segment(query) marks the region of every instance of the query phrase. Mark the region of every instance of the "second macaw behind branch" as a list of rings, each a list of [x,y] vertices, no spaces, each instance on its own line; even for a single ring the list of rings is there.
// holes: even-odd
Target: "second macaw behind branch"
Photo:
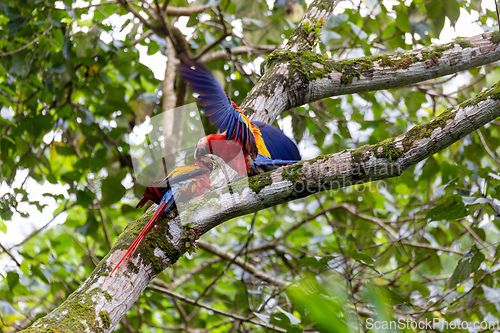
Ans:
[[[213,168],[213,162],[207,156],[199,159],[192,165],[177,167],[162,181],[152,183],[145,191],[144,196],[139,202],[136,207],[138,208],[142,207],[150,200],[158,205],[153,215],[136,239],[108,276],[108,279],[122,264],[126,265],[141,243],[148,233],[162,216],[175,207],[176,201],[185,201],[201,195],[211,188],[211,183],[210,174]]]
[[[205,114],[222,134],[212,134],[200,139],[196,146],[195,159],[210,153],[220,156],[224,161],[241,175],[254,174],[271,170],[279,166],[298,162],[301,158],[296,145],[278,129],[262,122],[252,122],[243,114],[241,110],[227,95],[222,87],[208,69],[184,54],[179,58],[184,62],[177,67],[180,77],[187,82],[190,88],[199,95],[198,99],[203,108]],[[235,157],[243,152],[244,163],[234,162]]]

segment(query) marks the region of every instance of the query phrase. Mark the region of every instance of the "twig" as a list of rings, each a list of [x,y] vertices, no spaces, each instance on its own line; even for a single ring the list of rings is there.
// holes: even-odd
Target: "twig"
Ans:
[[[65,206],[61,211],[56,214],[53,218],[40,228],[34,231],[19,243],[10,247],[9,250],[10,250],[23,244],[36,235],[48,226],[62,213],[75,206],[76,206],[76,202],[69,205],[70,206]]]
[[[223,250],[212,245],[202,240],[198,240],[197,243],[199,247],[220,257],[230,261],[228,265],[234,263],[251,273],[262,280],[275,285],[282,287],[287,286],[289,282],[273,276],[258,269],[253,265],[244,261],[243,259],[239,257],[244,247],[236,254],[231,253]],[[227,268],[222,272],[223,274]]]
[[[238,46],[230,49],[230,53],[233,55],[248,54],[259,55],[265,53],[271,52],[277,49],[277,45],[258,45],[256,46]],[[205,54],[199,58],[199,62],[206,63],[216,60],[225,59],[229,59],[228,53],[226,49],[220,49],[222,50],[217,50],[207,54]]]
[[[471,236],[489,252],[492,257],[496,256],[495,255],[495,251],[478,236],[476,232],[465,223],[461,222],[460,224],[464,227]]]
[[[202,13],[213,8],[209,5],[197,5],[199,6],[182,7],[178,7],[168,6],[164,12],[165,12],[167,16],[189,16],[195,13]]]
[[[96,209],[98,210],[100,217],[102,225],[105,238],[107,244],[109,249],[111,249],[112,245],[110,240],[109,237],[106,225],[105,224],[105,218],[100,208]]]
[[[20,267],[20,264],[15,257],[11,254],[9,250],[7,249],[0,243],[0,246],[3,251],[8,254],[11,259],[15,262],[18,267]]]
[[[38,42],[39,38],[42,37],[50,31],[52,27],[52,24],[49,28],[45,29],[43,33],[35,38],[30,42],[15,50],[3,53],[0,53],[0,57],[4,57],[7,56],[12,55],[25,49]]]
[[[218,314],[222,315],[238,320],[255,324],[270,329],[280,332],[286,332],[286,330],[280,327],[260,321],[255,320],[250,317],[240,315],[226,311],[218,309],[203,303],[191,298],[165,288],[149,285],[147,288],[151,290],[158,291],[185,302],[194,305],[204,308]]]
[[[231,35],[231,31],[230,33],[227,28],[226,23],[222,15],[220,8],[219,9],[219,18],[222,24],[223,28],[223,34],[217,38],[214,42],[209,45],[208,45],[202,50],[193,58],[198,59],[214,47],[220,44],[227,36]]]
[[[192,269],[183,275],[175,279],[172,279],[172,283],[168,284],[161,280],[157,278],[153,279],[153,283],[166,288],[173,290],[187,282],[190,279],[198,274],[207,267],[211,266],[216,263],[221,261],[221,257],[214,257],[196,266]]]
[[[488,155],[497,163],[500,164],[500,159],[497,157],[495,155],[490,149],[485,140],[482,134],[479,129],[475,131],[478,136]]]
[[[102,6],[112,4],[117,4],[118,2],[117,0],[114,0],[110,1],[102,1],[98,3],[92,4],[88,4],[90,5],[80,7],[72,5],[70,8],[71,9],[76,10],[88,9],[94,7]],[[49,6],[47,7],[54,10],[68,11],[66,10],[70,9],[68,7],[64,8],[60,8]]]
[[[120,3],[137,18],[141,21],[142,24],[148,28],[157,32],[158,28],[155,26],[145,18],[134,8],[133,8],[127,0],[119,0]]]

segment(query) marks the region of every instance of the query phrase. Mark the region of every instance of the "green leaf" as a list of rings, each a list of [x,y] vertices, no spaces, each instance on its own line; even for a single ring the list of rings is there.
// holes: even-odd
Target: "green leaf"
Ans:
[[[64,43],[62,50],[62,53],[65,60],[69,61],[70,59],[71,50],[72,46],[72,42],[68,39],[66,39],[65,38]]]
[[[79,190],[77,192],[77,200],[78,204],[85,207],[85,206],[89,207],[88,206],[92,205],[93,201],[94,197],[95,199],[95,194],[88,190],[85,191]]]
[[[77,171],[73,170],[75,171],[71,171],[64,173],[60,178],[69,183],[78,181],[82,176],[83,175],[81,172]]]
[[[7,227],[5,223],[3,222],[5,221],[0,220],[0,232],[4,233],[5,235],[7,231]]]
[[[100,226],[99,222],[96,219],[93,211],[88,211],[87,214],[87,220],[85,224],[75,229],[75,230],[83,235],[87,236],[90,235],[95,235]]]
[[[5,29],[9,31],[8,36],[10,38],[12,38],[17,32],[26,22],[26,20],[21,17],[17,17],[17,18],[12,19],[5,25]]]
[[[61,47],[63,47],[65,41],[64,38],[63,34],[61,30],[62,29],[55,29],[53,33],[54,38],[57,44]]]
[[[374,260],[369,256],[364,254],[357,251],[353,251],[349,254],[351,254],[351,257],[358,261],[361,261],[365,263],[366,264],[370,265],[374,263]]]
[[[443,0],[443,8],[446,15],[447,15],[451,22],[451,26],[453,27],[458,19],[460,15],[460,11],[461,5],[460,7],[461,2],[459,2],[456,0]]]
[[[342,298],[345,297],[345,292],[337,286],[332,285],[327,290],[314,279],[310,278],[293,285],[286,289],[286,293],[294,305],[298,308],[303,310],[307,310],[307,315],[318,328],[318,331],[330,333],[344,333],[351,332],[345,319],[349,317],[343,306]]]
[[[434,208],[428,211],[426,218],[429,218],[435,220],[453,220],[461,218],[470,215],[468,211],[460,196],[456,195],[451,195],[445,203]]]
[[[410,24],[409,18],[406,5],[401,5],[394,8],[396,12],[396,20],[395,22],[398,29],[404,32],[410,32],[411,25]]]
[[[8,272],[7,273],[7,281],[8,285],[11,290],[19,283],[19,277],[18,273],[10,271]]]
[[[460,283],[468,278],[470,274],[476,272],[480,266],[480,265],[485,259],[485,255],[474,245],[464,256],[464,258],[459,261],[455,269],[451,278],[449,279],[448,284],[449,287],[453,287],[458,283]]]
[[[121,184],[121,180],[122,181],[126,172],[122,172],[117,175],[111,175],[102,181],[101,187],[102,195],[101,204],[104,206],[108,206],[112,204],[117,202],[125,195],[126,191],[125,187]]]
[[[38,266],[34,265],[31,268],[33,275],[37,277],[43,282],[47,284],[49,284],[50,283],[48,279],[45,274],[50,275],[50,273],[46,270],[45,269],[43,273]]]
[[[430,1],[425,3],[425,7],[426,11],[429,16],[430,19],[435,19],[441,15],[442,15],[443,7],[443,1]]]
[[[160,45],[157,43],[153,41],[152,41],[148,44],[148,48],[147,53],[148,55],[152,55],[158,52],[160,48]]]
[[[9,19],[12,19],[20,16],[21,14],[19,10],[17,8],[9,6],[5,3],[1,3],[3,4],[0,4],[0,8],[5,14]]]

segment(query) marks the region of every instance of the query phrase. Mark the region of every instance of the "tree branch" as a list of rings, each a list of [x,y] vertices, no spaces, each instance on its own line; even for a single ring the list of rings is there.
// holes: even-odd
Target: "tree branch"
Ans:
[[[251,317],[244,316],[226,311],[218,309],[209,305],[199,302],[193,299],[171,290],[162,287],[156,286],[149,286],[148,289],[154,290],[168,295],[175,298],[183,301],[187,303],[195,305],[225,316],[241,321],[248,322],[280,332],[286,332],[286,330],[280,327],[260,321],[256,320]]]
[[[229,261],[234,261],[234,263],[261,280],[280,287],[285,287],[290,283],[275,276],[273,276],[256,268],[255,266],[247,262],[240,257],[236,257],[235,254],[228,252],[222,250],[200,239],[198,242],[199,247]]]
[[[204,55],[200,57],[199,61],[203,63],[208,63],[212,61],[224,59],[229,60],[231,55],[241,55],[245,54],[258,55],[276,50],[277,46],[275,45],[259,45],[254,47],[250,46],[238,46],[231,49],[229,54],[226,50],[218,50]]]
[[[202,13],[213,8],[209,5],[197,5],[199,6],[181,7],[170,7],[172,6],[167,7],[165,12],[167,16],[189,16],[195,13]]]
[[[308,28],[316,25],[319,28],[328,21],[333,11],[340,0],[314,0],[308,7],[302,19],[299,23],[290,37],[284,50],[295,52],[299,50],[309,49],[319,36],[312,34],[313,31],[308,31]]]
[[[242,105],[242,110],[254,120],[259,120],[271,123],[281,113],[292,108],[328,97],[400,87],[485,65],[500,60],[500,32],[491,32],[468,38],[458,38],[453,42],[406,52],[400,52],[388,55],[381,55],[337,61],[312,51],[291,52],[276,50],[262,63],[266,73],[247,96]],[[269,105],[273,106],[270,110]]]
[[[171,40],[175,48],[177,54],[188,51],[188,45],[185,37],[182,33],[177,27],[170,25],[166,19],[159,24],[151,21],[152,17],[151,16],[147,18],[143,17],[138,10],[131,5],[128,0],[118,0],[118,2],[136,17],[147,28],[151,30],[160,37],[164,38],[168,36]],[[161,16],[160,19],[164,19]]]

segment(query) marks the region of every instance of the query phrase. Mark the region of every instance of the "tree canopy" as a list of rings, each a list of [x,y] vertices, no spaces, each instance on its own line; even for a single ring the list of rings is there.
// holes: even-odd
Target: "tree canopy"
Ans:
[[[97,1],[7,0],[0,3],[0,263],[0,331],[9,332],[26,329],[68,300],[77,299],[82,305],[72,307],[87,324],[68,329],[63,317],[55,317],[66,331],[110,331],[118,316],[93,308],[91,292],[81,299],[76,289],[88,282],[97,265],[106,257],[129,222],[140,223],[144,211],[133,208],[144,189],[134,174],[129,135],[146,120],[167,110],[196,100],[174,73],[177,55],[184,51],[199,59],[223,82],[230,97],[253,119],[267,120],[284,129],[298,144],[305,159],[321,158],[268,175],[257,176],[255,182],[282,177],[292,183],[314,179],[314,189],[292,202],[277,192],[256,191],[263,205],[207,225],[197,251],[182,256],[167,269],[159,268],[151,282],[144,278],[144,290],[118,323],[118,332],[152,332],[305,331],[337,332],[374,331],[373,320],[402,320],[408,324],[400,331],[413,332],[412,325],[427,321],[500,322],[497,309],[500,289],[498,268],[500,228],[500,136],[498,110],[500,70],[495,62],[500,58],[497,12],[480,1],[341,1],[334,10],[333,2],[220,0],[207,2],[176,0],[123,0]],[[341,188],[320,186],[332,182],[328,167],[345,159],[361,167],[359,174]],[[367,169],[379,161],[402,168],[387,177],[373,177]],[[448,35],[467,21],[473,32],[453,40]],[[413,164],[420,150],[428,153]]]

